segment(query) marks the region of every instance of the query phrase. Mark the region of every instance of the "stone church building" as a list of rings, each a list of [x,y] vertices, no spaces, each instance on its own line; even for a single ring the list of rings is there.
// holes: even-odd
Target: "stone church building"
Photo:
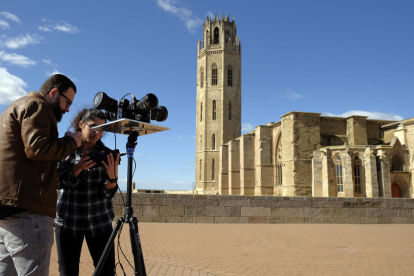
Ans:
[[[279,122],[257,126],[254,131],[241,136],[241,46],[237,33],[235,19],[230,21],[228,15],[219,19],[216,14],[214,21],[208,17],[203,25],[203,41],[198,40],[197,55],[197,107],[196,130],[196,182],[195,192],[199,194],[260,195],[334,197],[395,197],[414,198],[414,118],[402,121],[368,120],[366,116],[334,117],[323,116],[319,113],[298,112],[293,111],[281,116]]]

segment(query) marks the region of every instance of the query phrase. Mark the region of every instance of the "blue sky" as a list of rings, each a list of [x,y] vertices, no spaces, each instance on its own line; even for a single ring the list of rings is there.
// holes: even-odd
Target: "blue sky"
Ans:
[[[134,178],[138,188],[153,189],[193,189],[195,165],[196,87],[196,59],[197,41],[202,38],[202,24],[207,16],[220,15],[234,17],[242,47],[242,114],[243,134],[258,125],[279,121],[281,116],[291,111],[319,112],[327,115],[348,116],[352,114],[361,114],[380,119],[405,119],[413,117],[414,69],[414,1],[351,0],[233,1],[146,0],[126,1],[2,1],[0,8],[0,113],[12,101],[39,87],[51,74],[59,72],[71,78],[77,86],[78,92],[71,110],[59,124],[60,134],[64,134],[77,111],[84,107],[91,107],[93,98],[98,91],[104,91],[112,98],[119,99],[127,93],[133,93],[138,99],[149,93],[156,94],[160,103],[168,108],[169,116],[165,122],[152,122],[172,129],[138,138],[135,156],[137,166]],[[127,161],[124,157],[119,174],[121,189],[126,190]],[[115,146],[125,152],[126,136],[117,134]],[[107,134],[103,141],[111,148],[115,147],[114,134]]]

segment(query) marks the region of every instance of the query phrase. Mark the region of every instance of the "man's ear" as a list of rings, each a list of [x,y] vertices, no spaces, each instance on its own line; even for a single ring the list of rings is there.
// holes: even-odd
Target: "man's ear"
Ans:
[[[52,91],[51,89],[49,93],[48,93],[51,98],[54,98],[56,94],[60,93],[59,92],[57,88],[53,88]]]
[[[79,123],[79,128],[82,129],[84,125],[83,121],[80,120]]]

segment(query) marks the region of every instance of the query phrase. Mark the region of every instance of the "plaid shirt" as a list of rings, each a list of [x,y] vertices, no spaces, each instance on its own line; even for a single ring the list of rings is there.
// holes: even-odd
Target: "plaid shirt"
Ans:
[[[96,165],[92,169],[84,170],[76,177],[73,173],[73,166],[81,160],[82,154],[81,148],[78,148],[75,152],[71,153],[67,158],[58,163],[58,171],[59,175],[58,182],[58,188],[60,192],[57,204],[57,211],[55,223],[61,226],[71,233],[73,237],[86,236],[96,236],[104,232],[112,229],[112,222],[114,218],[112,199],[118,187],[109,190],[105,189],[105,183],[109,178],[105,167]],[[103,144],[98,142],[95,147],[95,150],[103,150],[107,149]]]

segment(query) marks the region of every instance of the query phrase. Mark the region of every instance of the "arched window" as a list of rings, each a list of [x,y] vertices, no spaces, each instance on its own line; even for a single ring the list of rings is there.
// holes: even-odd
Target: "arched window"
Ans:
[[[356,155],[353,161],[354,165],[353,164],[354,181],[355,193],[361,194],[361,160]]]
[[[204,71],[202,67],[200,74],[200,87],[203,88],[204,86]]]
[[[228,104],[228,120],[232,120],[232,107],[231,100]]]
[[[200,164],[199,165],[200,169],[199,174],[199,180],[201,180],[202,176],[202,160],[201,158],[199,162]]]
[[[215,180],[215,161],[213,157],[212,162],[212,171],[211,169],[212,174],[212,178],[210,179]]]
[[[212,120],[216,120],[216,102],[217,101],[213,100],[213,105],[212,116]]]
[[[217,26],[214,30],[214,42],[212,43],[217,44],[219,43],[219,29]]]
[[[233,86],[233,79],[232,68],[229,66],[227,70],[227,85],[229,86]]]
[[[404,171],[404,161],[402,157],[398,155],[397,155],[393,157],[392,162],[392,171]]]
[[[343,170],[342,159],[338,156],[336,159],[335,163],[336,165],[336,179],[338,190],[338,192],[342,192],[344,191],[343,186]]]
[[[217,79],[218,71],[217,66],[215,63],[212,67],[212,85],[217,85],[218,83],[218,77]]]
[[[215,142],[216,139],[215,134],[213,134],[212,137],[212,150],[216,150],[215,149],[216,140]]]
[[[200,122],[202,122],[202,118],[203,108],[203,104],[201,101],[200,106]]]

